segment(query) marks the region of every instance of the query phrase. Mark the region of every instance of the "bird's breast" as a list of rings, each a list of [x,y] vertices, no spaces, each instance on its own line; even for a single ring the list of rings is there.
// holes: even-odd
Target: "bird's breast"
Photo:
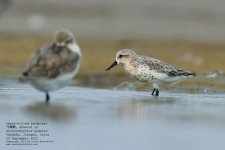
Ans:
[[[159,80],[157,75],[155,71],[150,69],[148,66],[144,65],[139,65],[137,70],[138,70],[136,75],[135,77],[139,80],[143,82],[151,82],[149,83],[153,82],[157,82]]]
[[[126,64],[123,66],[126,72],[132,76],[135,76],[138,72],[136,71],[138,71],[136,67],[134,65],[130,64]]]

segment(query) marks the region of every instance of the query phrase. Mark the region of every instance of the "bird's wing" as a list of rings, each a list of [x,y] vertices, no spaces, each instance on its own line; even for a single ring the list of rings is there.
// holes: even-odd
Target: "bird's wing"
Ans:
[[[62,74],[70,72],[76,68],[79,62],[79,54],[73,52],[67,48],[65,47],[56,47],[56,45],[52,44],[52,45],[42,48],[36,51],[32,56],[29,62],[27,69],[23,74],[26,76],[34,77],[38,77],[55,78],[59,75]]]
[[[173,77],[179,76],[183,76],[196,75],[193,73],[185,72],[184,70],[176,68],[164,62],[157,59],[147,57],[143,57],[142,59],[144,62],[144,63],[148,65],[150,70],[154,70],[160,73],[166,73],[168,76]]]

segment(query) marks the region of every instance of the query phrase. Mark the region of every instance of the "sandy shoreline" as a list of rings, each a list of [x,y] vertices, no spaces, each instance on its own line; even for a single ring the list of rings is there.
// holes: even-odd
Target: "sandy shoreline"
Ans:
[[[160,59],[177,67],[192,71],[198,72],[198,73],[215,71],[216,70],[225,71],[224,61],[225,51],[225,43],[205,43],[193,41],[183,40],[168,40],[146,39],[131,39],[99,38],[93,38],[77,37],[78,42],[82,50],[83,56],[83,60],[80,72],[81,74],[96,73],[102,72],[103,75],[105,69],[113,60],[117,51],[118,50],[124,48],[130,48],[134,50],[139,54],[146,55]],[[24,36],[20,37],[9,37],[0,37],[0,45],[1,49],[0,62],[1,70],[5,68],[18,69],[23,69],[29,58],[32,52],[39,48],[41,46],[48,43],[52,40],[51,37]],[[112,73],[122,72],[121,68],[117,66]]]

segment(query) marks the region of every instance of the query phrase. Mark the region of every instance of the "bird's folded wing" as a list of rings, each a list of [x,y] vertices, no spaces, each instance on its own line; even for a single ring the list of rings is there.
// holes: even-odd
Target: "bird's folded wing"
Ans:
[[[73,71],[77,65],[79,61],[79,55],[73,52],[66,48],[56,49],[58,50],[52,50],[53,46],[49,46],[49,47],[41,49],[38,50],[32,57],[29,63],[28,68],[26,72],[27,76],[34,77],[38,77],[55,78],[59,75]]]
[[[188,73],[180,69],[178,69],[162,61],[152,58],[150,60],[149,58],[144,60],[146,62],[144,63],[148,65],[150,70],[155,70],[155,71],[160,73],[164,73],[171,77],[182,76],[180,75],[185,75]]]

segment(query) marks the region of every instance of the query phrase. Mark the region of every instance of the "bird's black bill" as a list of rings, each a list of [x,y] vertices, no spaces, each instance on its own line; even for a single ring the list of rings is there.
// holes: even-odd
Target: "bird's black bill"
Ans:
[[[107,71],[111,69],[112,68],[117,65],[117,62],[115,61],[104,71]]]

